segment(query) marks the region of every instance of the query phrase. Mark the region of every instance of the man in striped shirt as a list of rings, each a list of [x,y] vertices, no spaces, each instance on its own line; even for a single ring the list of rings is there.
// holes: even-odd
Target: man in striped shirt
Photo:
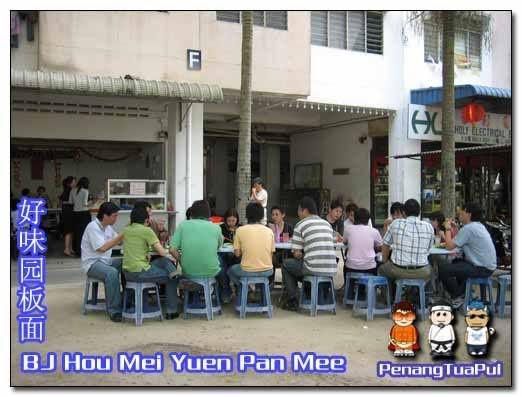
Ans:
[[[420,204],[414,199],[409,199],[404,204],[405,219],[395,219],[389,227],[383,238],[382,254],[384,264],[378,268],[378,274],[386,277],[392,282],[397,279],[420,279],[429,280],[431,275],[431,268],[428,261],[428,257],[430,250],[434,243],[434,229],[430,223],[422,221],[418,218],[420,214]],[[390,250],[392,250],[390,260]]]
[[[297,292],[297,281],[302,279],[304,275],[333,276],[337,273],[337,264],[334,244],[336,236],[329,223],[317,215],[318,211],[315,203],[311,197],[305,197],[301,199],[298,208],[298,215],[300,220],[295,227],[291,247],[294,258],[286,259],[283,264],[282,270],[284,289],[283,295],[281,299],[281,307],[285,310],[297,311],[298,307]]]

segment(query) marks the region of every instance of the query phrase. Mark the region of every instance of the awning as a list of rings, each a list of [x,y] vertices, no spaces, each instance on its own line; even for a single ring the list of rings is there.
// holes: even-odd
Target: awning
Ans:
[[[469,147],[461,148],[455,148],[455,152],[508,152],[512,150],[512,144],[498,144],[500,145],[478,146]],[[388,156],[395,159],[409,158],[412,159],[419,157],[427,156],[437,154],[441,154],[441,150],[435,150],[433,151],[428,151],[416,153],[402,155],[392,156]]]
[[[11,69],[11,87],[15,88],[32,89],[79,95],[115,96],[157,98],[170,98],[188,102],[223,102],[223,90],[216,85],[177,82],[161,80],[152,80],[136,79],[129,76],[116,78],[112,77],[92,76],[59,72],[28,71]]]
[[[459,85],[455,87],[455,100],[478,97],[483,97],[497,99],[511,100],[511,89],[491,87],[476,85]],[[411,104],[427,105],[442,104],[443,92],[443,87],[429,87],[431,88],[426,88],[411,90],[410,95],[411,96],[410,100]]]

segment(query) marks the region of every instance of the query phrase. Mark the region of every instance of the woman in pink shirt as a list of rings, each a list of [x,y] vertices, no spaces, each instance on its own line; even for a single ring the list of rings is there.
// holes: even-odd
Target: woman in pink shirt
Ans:
[[[345,272],[355,272],[377,274],[377,271],[375,258],[376,252],[380,251],[383,242],[380,234],[378,230],[368,225],[370,214],[368,210],[364,208],[358,208],[355,212],[353,225],[346,225],[344,232],[344,242],[348,244],[348,249],[346,263],[344,268]]]

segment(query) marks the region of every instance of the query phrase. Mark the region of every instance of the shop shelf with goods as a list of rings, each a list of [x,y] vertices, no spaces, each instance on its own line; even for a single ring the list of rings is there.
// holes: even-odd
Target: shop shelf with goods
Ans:
[[[127,179],[109,179],[107,182],[108,201],[116,203],[120,208],[119,216],[115,228],[118,231],[130,223],[130,213],[134,207],[134,204],[139,201],[146,201],[151,205],[154,219],[164,222],[167,229],[171,221],[172,216],[175,215],[175,211],[169,211],[167,199],[167,182],[164,180],[149,180]]]

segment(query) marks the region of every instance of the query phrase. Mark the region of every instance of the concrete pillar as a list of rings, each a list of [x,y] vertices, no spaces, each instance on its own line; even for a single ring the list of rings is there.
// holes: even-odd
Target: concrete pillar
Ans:
[[[419,153],[421,150],[421,141],[408,139],[407,135],[408,121],[408,105],[407,104],[397,110],[396,114],[389,118],[389,187],[389,206],[396,201],[403,202],[410,198],[414,198],[420,202],[421,174],[421,163],[419,160],[407,159],[393,159],[392,156],[403,154]]]
[[[187,108],[190,104],[183,104],[180,109],[180,103],[172,103],[168,105],[168,138],[166,154],[168,194],[168,198],[177,213],[175,219],[176,225],[185,219],[185,212],[187,208],[185,195],[186,191],[186,152],[187,125],[186,120],[180,120],[184,115],[188,115]],[[191,159],[191,173],[190,177],[191,189],[191,195],[188,206],[195,200],[203,199],[203,104],[199,104],[193,103],[192,110],[191,128],[192,132]],[[173,219],[171,217],[171,228]]]

